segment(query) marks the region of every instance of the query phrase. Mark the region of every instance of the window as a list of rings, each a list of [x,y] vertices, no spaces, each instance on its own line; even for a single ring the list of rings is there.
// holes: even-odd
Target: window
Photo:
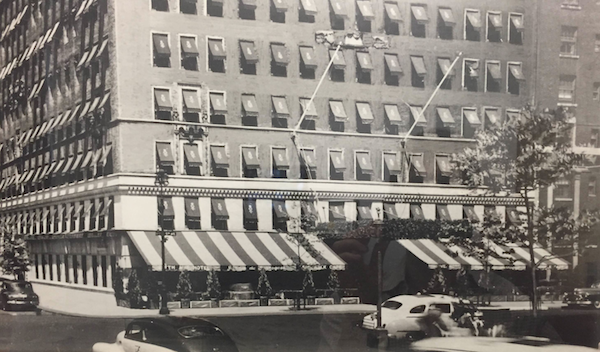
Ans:
[[[209,92],[210,108],[211,108],[210,113],[210,122],[214,124],[225,124],[225,120],[227,113],[227,109],[225,95],[224,93],[216,92]]]
[[[425,88],[425,79],[427,72],[425,65],[424,58],[421,56],[411,56],[411,83],[413,87],[420,88]]]
[[[411,30],[410,35],[416,37],[425,38],[427,33],[426,28],[427,24],[429,20],[427,13],[427,9],[426,5],[411,5]]]
[[[271,43],[271,75],[278,77],[287,77],[287,66],[289,62],[288,52],[284,44],[276,43]]]
[[[439,12],[437,26],[438,36],[440,39],[451,40],[453,39],[453,30],[456,23],[452,9],[448,8],[439,8]]]
[[[316,171],[317,169],[316,158],[316,154],[314,149],[308,149],[304,148],[300,150],[300,173],[301,179],[310,179],[312,180],[317,179]]]
[[[199,53],[195,37],[185,36],[180,36],[181,54],[181,67],[185,69],[185,70],[198,71],[198,59]]]
[[[183,144],[184,158],[184,165],[185,171],[187,175],[195,175],[200,176],[201,174],[202,159],[200,155],[199,148],[198,144]]]
[[[343,151],[339,150],[330,150],[329,153],[330,162],[329,173],[329,180],[344,180],[344,172],[346,169],[344,158]]]
[[[174,174],[173,168],[175,161],[172,149],[170,142],[156,142],[156,156],[157,170],[162,169],[168,174]]]
[[[555,198],[564,199],[571,199],[572,197],[571,192],[572,192],[569,180],[565,179],[560,179],[562,180],[558,180],[555,184],[554,195]]]
[[[424,312],[426,307],[424,306],[426,305],[420,305],[411,309],[410,312],[412,314],[419,314]]]
[[[403,124],[402,118],[399,111],[398,105],[394,104],[384,104],[385,116],[386,116],[385,123],[386,134],[397,135],[399,134],[399,126]]]
[[[289,219],[288,211],[287,210],[285,200],[273,200],[272,203],[273,228],[280,231],[287,231],[287,222]]]
[[[475,135],[475,131],[481,127],[481,122],[475,108],[463,108],[462,115],[462,133],[463,137],[467,138],[471,138]]]
[[[599,146],[600,136],[600,130],[598,129],[593,129],[591,130],[590,143],[591,147],[596,148],[600,147]]]
[[[152,33],[153,41],[153,62],[155,67],[170,67],[170,59],[171,53],[169,43],[169,38],[167,34]]]
[[[487,40],[490,42],[502,42],[502,29],[503,25],[502,18],[502,12],[491,12],[491,11],[487,13]]]
[[[450,184],[450,179],[452,175],[452,172],[449,155],[436,155],[436,184]]]
[[[409,179],[409,183],[423,183],[426,176],[426,170],[424,165],[423,154],[413,154],[409,156],[410,160]]]
[[[374,170],[371,161],[370,153],[367,151],[358,151],[354,154],[356,155],[355,170],[356,180],[361,181],[371,181]]]
[[[228,230],[228,222],[229,216],[225,201],[224,199],[220,198],[212,198],[211,201],[211,217],[212,227],[216,230]]]
[[[272,126],[280,128],[288,128],[288,121],[290,114],[286,98],[283,96],[272,96]]]
[[[425,115],[424,114],[422,106],[410,106],[410,119],[407,127],[409,128],[413,125],[415,121],[418,121],[413,130],[412,135],[421,136],[424,134],[424,131],[427,127],[428,123]]]
[[[167,12],[169,11],[169,1],[167,0],[151,0],[151,5],[153,10]]]
[[[370,221],[374,220],[371,209],[372,207],[372,202],[368,201],[359,201],[356,203],[357,219],[359,221]]]
[[[480,41],[481,21],[481,13],[477,10],[466,9],[465,12],[465,40],[472,41]]]
[[[213,145],[210,147],[212,159],[211,162],[212,175],[219,177],[227,177],[228,175],[229,162],[229,158],[224,145]]]
[[[330,0],[330,18],[331,28],[335,30],[341,30],[345,29],[345,19],[348,15],[345,2],[342,0]]]
[[[347,120],[347,115],[342,101],[334,100],[330,100],[329,103],[330,110],[329,119],[330,127],[332,131],[340,132],[344,132],[345,128],[345,123]]]
[[[344,222],[346,221],[345,210],[345,203],[343,202],[329,202],[329,221],[332,222]]]
[[[185,217],[186,227],[189,229],[201,229],[200,222],[201,217],[199,205],[198,198],[189,198],[184,198],[185,206]]]
[[[253,41],[240,40],[240,53],[241,51],[240,60],[240,70],[243,74],[250,75],[256,75],[256,64],[258,61],[258,56],[256,53],[256,48]]]
[[[479,65],[479,61],[474,59],[465,59],[463,67],[463,89],[473,92],[478,92]]]
[[[330,71],[330,77],[332,81],[339,82],[345,82],[345,73],[346,63],[343,51],[341,49],[337,52],[330,48],[329,53],[330,61],[333,57],[333,62]]]
[[[594,101],[600,101],[600,82],[595,82],[593,85],[593,89],[592,96]]]
[[[206,0],[207,8],[207,14],[212,17],[223,17],[223,1],[221,0]]]
[[[449,108],[447,107],[438,107],[436,110],[437,117],[436,124],[436,130],[439,137],[450,137],[455,126],[455,121]]]
[[[384,53],[385,69],[385,82],[387,85],[398,86],[399,84],[399,78],[403,72],[399,62],[397,54],[389,53]]]
[[[315,23],[315,16],[317,13],[317,9],[316,5],[315,0],[300,0],[300,8],[298,12],[299,16],[299,22],[310,23]]]
[[[155,115],[155,119],[160,120],[168,120],[168,121],[172,120],[172,115],[173,109],[169,89],[159,88],[154,88],[154,99]]]
[[[600,34],[596,34],[595,39],[594,48],[594,52],[596,53],[600,53]]]
[[[254,231],[258,230],[258,220],[256,204],[256,199],[243,199],[243,221],[244,229],[249,230],[254,230]]]
[[[197,0],[180,0],[180,11],[181,13],[186,14],[197,15]]]
[[[201,112],[200,98],[199,100],[198,90],[194,89],[182,89],[182,103],[183,117],[184,121],[189,122],[201,122],[199,117]]]
[[[371,125],[374,120],[374,117],[371,108],[370,104],[365,102],[356,103],[357,128],[357,132],[362,133],[371,133]]]
[[[226,54],[225,50],[224,41],[222,38],[208,38],[207,42],[208,48],[208,67],[211,72],[217,72],[224,73],[226,70]]]
[[[484,111],[485,125],[485,129],[491,129],[500,127],[502,123],[500,115],[500,112],[498,108],[485,108]]]
[[[578,28],[570,26],[561,26],[561,43],[560,54],[567,55],[577,55],[577,36]]]
[[[260,164],[257,152],[257,146],[246,146],[241,148],[242,160],[242,177],[249,178],[258,178],[260,169]]]
[[[239,4],[238,10],[238,14],[240,19],[251,20],[255,20],[255,11],[257,4],[256,5],[256,0],[238,0]]]
[[[316,54],[313,47],[302,46],[299,48],[300,56],[300,61],[299,66],[300,77],[304,79],[315,79],[315,73],[317,66]]]
[[[287,178],[287,171],[289,170],[290,164],[286,148],[280,148],[272,147],[272,172],[273,178]]]
[[[356,21],[359,32],[371,32],[371,21],[374,20],[374,13],[371,1],[356,1]]]
[[[450,68],[452,65],[450,58],[437,58],[438,65],[436,75],[436,83],[439,85],[442,80],[446,77],[444,81],[440,87],[440,89],[449,90],[452,88],[452,78],[455,74],[455,70]]]
[[[286,0],[271,0],[270,7],[270,19],[272,22],[281,23],[285,23],[286,17],[287,7]]]
[[[242,106],[242,124],[245,126],[258,126],[258,120],[259,111],[255,95],[251,94],[242,94],[241,98]]]
[[[384,164],[383,177],[383,182],[399,182],[401,176],[402,170],[399,153],[395,152],[384,152],[383,155]]]
[[[513,44],[522,45],[523,43],[523,33],[524,29],[523,18],[523,14],[510,13],[509,32],[509,43]]]
[[[496,61],[486,61],[486,71],[485,88],[486,92],[501,92],[501,80],[502,82],[501,66],[500,62]]]
[[[402,21],[402,17],[397,3],[393,2],[385,2],[384,5],[385,9],[384,22],[384,29],[386,34],[391,35],[400,35],[400,22]]]
[[[588,183],[588,196],[592,197],[596,197],[596,177],[592,176],[591,176]]]
[[[559,91],[558,98],[559,102],[574,103],[575,101],[575,87],[576,77],[568,75],[560,75],[559,82]]]
[[[174,219],[175,215],[173,207],[172,198],[168,197],[158,197],[158,220],[160,228],[166,230],[174,230]]]
[[[425,220],[424,214],[422,209],[421,204],[410,204],[410,218],[414,220]]]
[[[300,101],[301,113],[304,114],[304,119],[300,127],[306,130],[316,130],[316,124],[315,122],[318,117],[316,107],[314,101],[310,103],[310,99],[306,98],[300,98],[299,101]]]
[[[510,94],[519,95],[520,91],[520,82],[525,80],[522,70],[522,63],[508,63],[508,82],[507,89]]]
[[[356,75],[358,83],[371,84],[371,73],[373,70],[373,66],[369,52],[358,52],[357,50],[356,54],[357,66],[357,70]]]

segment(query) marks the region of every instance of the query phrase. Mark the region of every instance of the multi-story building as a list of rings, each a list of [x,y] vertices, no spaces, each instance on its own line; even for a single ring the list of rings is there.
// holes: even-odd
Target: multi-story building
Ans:
[[[160,270],[160,241],[156,234],[158,227],[178,234],[166,242],[167,266],[174,269],[199,270],[216,269],[249,270],[257,266],[292,267],[297,248],[284,233],[298,231],[301,216],[315,213],[320,221],[386,218],[444,219],[481,218],[487,206],[509,221],[519,221],[512,210],[523,205],[518,197],[483,197],[451,182],[448,157],[471,145],[474,131],[495,125],[530,101],[534,69],[535,2],[522,0],[349,1],[345,0],[153,0],[124,2],[113,0],[14,0],[0,2],[0,49],[2,115],[0,213],[7,231],[27,236],[33,255],[31,278],[64,286],[110,291],[112,273],[117,265],[123,268],[150,266]],[[307,264],[339,268],[344,263],[319,241],[309,235],[310,242],[323,255],[314,257],[297,247]],[[446,73],[448,77],[426,110],[422,110]],[[415,119],[420,120],[403,147],[403,141]],[[161,173],[168,173],[168,184],[156,182]]]
[[[600,105],[600,24],[594,21],[595,15],[600,14],[600,2],[591,0],[554,0],[545,2],[538,10],[539,25],[537,29],[537,54],[538,68],[535,80],[535,98],[539,106],[549,108],[566,107],[574,118],[574,142],[577,149],[595,159],[599,153],[600,120],[598,116]],[[600,175],[598,166],[593,166],[589,168],[578,170],[546,191],[542,189],[540,202],[545,205],[570,208],[577,215],[583,210],[595,210],[600,207],[597,186]],[[586,281],[590,284],[598,280],[597,252],[583,258]],[[573,252],[572,244],[563,244],[562,252]],[[578,254],[572,256],[574,266],[578,264]]]

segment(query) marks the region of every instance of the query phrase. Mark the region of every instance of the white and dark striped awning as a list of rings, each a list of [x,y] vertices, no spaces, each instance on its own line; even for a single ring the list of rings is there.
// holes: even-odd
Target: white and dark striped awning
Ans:
[[[305,241],[299,246],[291,235],[284,233],[262,232],[207,231],[180,231],[173,237],[168,238],[165,244],[165,256],[167,268],[171,270],[193,270],[242,271],[263,268],[267,270],[295,270],[300,256],[303,267],[318,270],[328,268],[335,270],[344,270],[346,264],[325,244],[315,236],[304,234]],[[148,266],[155,270],[160,270],[162,265],[160,237],[153,231],[130,231],[129,236]]]
[[[530,263],[528,249],[525,244],[521,245],[514,243],[503,245],[497,244],[491,241],[487,242],[492,255],[488,257],[487,263],[479,259],[468,255],[468,253],[465,249],[458,246],[440,242],[429,239],[399,239],[398,242],[430,268],[435,268],[440,267],[457,270],[464,266],[469,267],[473,270],[483,270],[487,264],[493,270],[525,270]],[[554,268],[558,270],[568,270],[569,264],[566,260],[553,256],[550,252],[537,244],[534,251],[538,269],[543,269]]]

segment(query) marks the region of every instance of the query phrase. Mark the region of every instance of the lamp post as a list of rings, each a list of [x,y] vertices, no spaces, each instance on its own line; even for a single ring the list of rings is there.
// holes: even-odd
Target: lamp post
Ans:
[[[164,229],[164,216],[159,213],[159,222],[160,220],[159,228],[155,235],[160,236],[161,244],[161,253],[162,265],[161,269],[162,273],[162,279],[160,287],[161,293],[161,300],[159,314],[164,315],[168,315],[170,312],[167,306],[167,298],[165,282],[166,280],[165,246],[165,244],[169,236],[175,236],[175,232]],[[164,169],[159,166],[156,173],[155,184],[158,188],[160,197],[164,194],[164,187],[168,185],[168,175]]]
[[[372,224],[376,231],[378,237],[376,246],[377,250],[377,288],[378,292],[377,303],[377,320],[376,333],[378,344],[378,350],[386,350],[388,346],[388,334],[386,329],[382,325],[382,314],[383,292],[383,283],[382,260],[382,254],[381,250],[382,240],[382,228],[383,222],[380,218],[381,209],[377,208],[377,219],[374,220]]]

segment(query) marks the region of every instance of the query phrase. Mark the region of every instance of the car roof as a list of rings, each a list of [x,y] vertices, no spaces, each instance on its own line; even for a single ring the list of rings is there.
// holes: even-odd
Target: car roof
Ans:
[[[393,301],[401,303],[404,305],[417,304],[444,303],[457,303],[460,301],[456,298],[451,296],[444,295],[440,295],[422,294],[420,295],[401,295],[389,298],[387,301]]]
[[[173,317],[169,316],[167,317],[139,318],[133,320],[131,323],[139,323],[156,324],[176,328],[193,325],[210,326],[216,326],[208,321],[204,319],[199,318],[179,317]]]

